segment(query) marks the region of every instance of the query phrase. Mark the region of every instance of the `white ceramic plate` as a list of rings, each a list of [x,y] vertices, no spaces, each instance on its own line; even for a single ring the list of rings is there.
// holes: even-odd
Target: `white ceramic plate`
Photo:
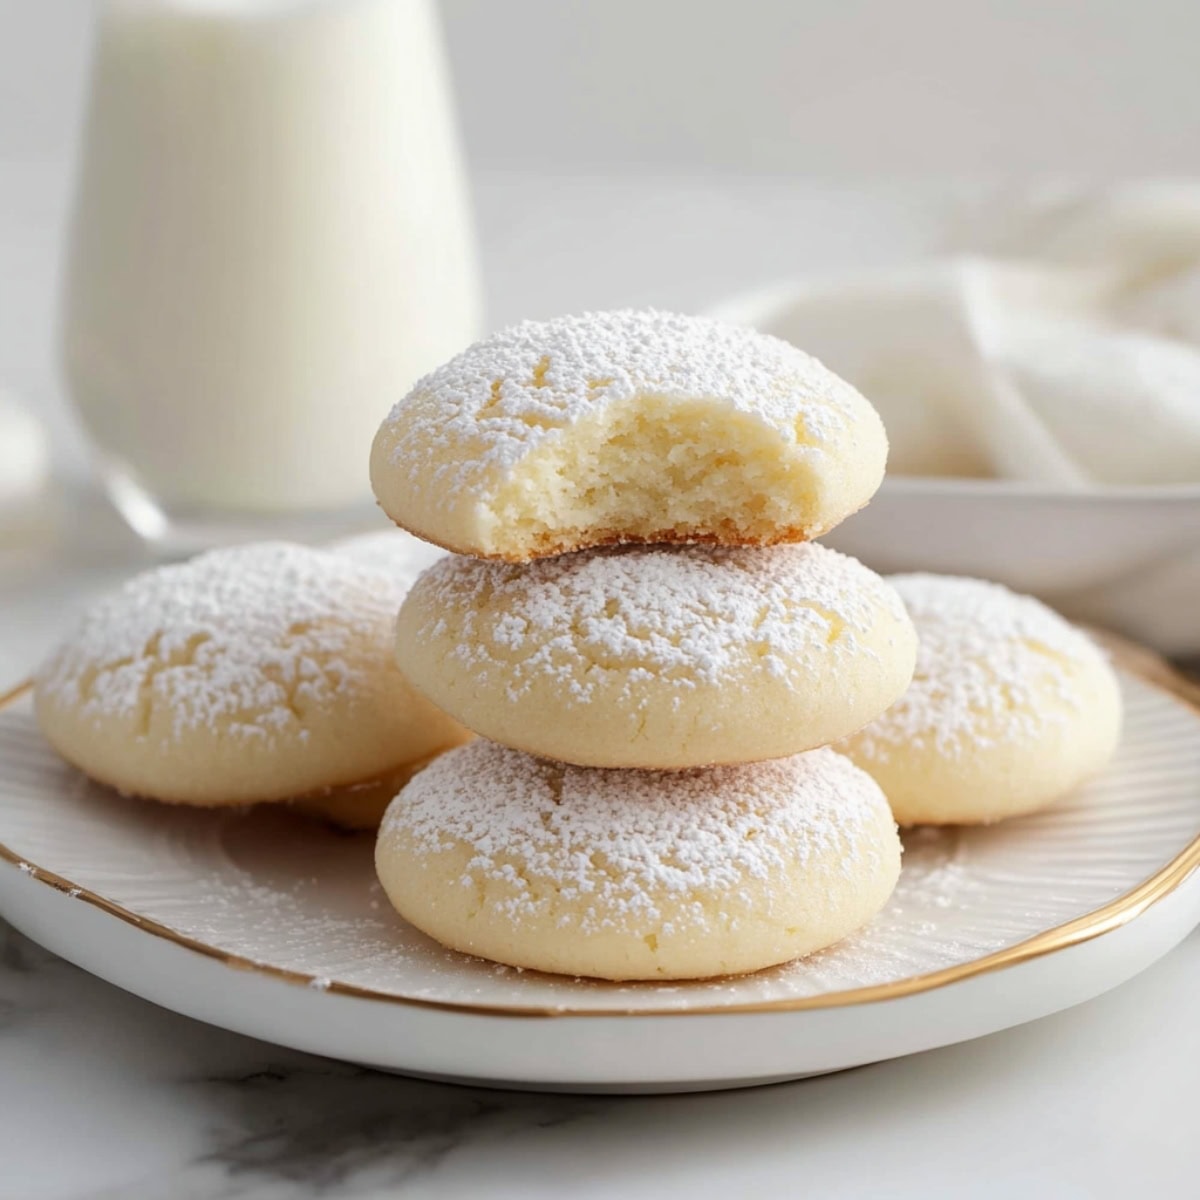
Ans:
[[[279,810],[215,813],[171,809],[121,798],[89,783],[56,759],[38,736],[24,695],[0,713],[0,912],[22,931],[80,966],[156,1003],[233,1030],[328,1056],[429,1076],[566,1090],[684,1090],[735,1086],[845,1068],[978,1036],[1070,1006],[1116,985],[1158,959],[1200,921],[1200,712],[1183,697],[1186,686],[1132,656],[1121,672],[1129,714],[1123,747],[1107,774],[1049,811],[989,829],[910,833],[900,887],[888,908],[867,930],[805,961],[747,977],[681,985],[617,985],[524,973],[447,952],[397,920],[373,880],[370,837],[342,835]]]

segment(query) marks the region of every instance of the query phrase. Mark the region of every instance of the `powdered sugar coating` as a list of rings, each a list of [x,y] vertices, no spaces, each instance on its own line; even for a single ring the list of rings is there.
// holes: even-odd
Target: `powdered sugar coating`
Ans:
[[[361,565],[386,572],[406,594],[423,571],[447,555],[446,551],[401,530],[393,528],[347,537],[331,544],[328,549],[350,558]]]
[[[621,672],[628,690],[652,679],[678,694],[728,683],[749,664],[794,686],[803,686],[815,671],[836,671],[842,661],[874,653],[861,638],[878,627],[881,613],[907,627],[904,609],[894,591],[859,562],[815,543],[763,548],[643,547],[585,552],[517,566],[463,557],[450,557],[425,572],[414,591],[427,618],[414,632],[418,642],[444,635],[453,618],[457,641],[450,655],[475,674],[502,673],[510,701],[517,699],[535,680],[549,676],[561,680],[575,701],[588,703],[601,680]]]
[[[147,571],[89,609],[77,629],[50,658],[39,673],[38,689],[55,703],[78,706],[83,716],[149,721],[150,711],[170,713],[170,729],[176,738],[196,729],[217,728],[243,739],[270,740],[288,730],[305,739],[304,712],[368,689],[363,671],[344,655],[352,643],[374,636],[386,642],[388,625],[405,589],[386,574],[326,552],[285,543],[264,543],[208,552],[185,563]]]
[[[459,885],[467,888],[503,885],[490,901],[512,920],[543,918],[563,901],[572,906],[580,933],[651,928],[663,918],[663,906],[684,904],[689,928],[702,931],[711,921],[728,928],[720,897],[736,897],[753,882],[802,868],[817,855],[837,855],[841,874],[850,879],[863,867],[863,832],[878,825],[887,805],[875,782],[846,759],[827,749],[753,765],[673,772],[604,770],[571,767],[479,740],[439,758],[405,787],[389,809],[380,832],[381,847],[399,839],[420,858],[431,858],[464,844],[472,854]],[[759,915],[771,916],[769,902]]]
[[[449,507],[463,488],[473,492],[488,473],[513,467],[533,449],[596,412],[648,392],[670,399],[719,398],[734,409],[757,417],[806,454],[818,458],[831,435],[846,429],[867,405],[856,390],[799,349],[775,337],[708,318],[654,311],[621,310],[560,317],[544,322],[525,321],[482,340],[418,382],[409,394],[395,405],[383,425],[405,432],[391,453],[392,467],[407,474],[434,506]],[[452,452],[466,444],[470,454]]]
[[[924,574],[889,576],[912,618],[918,633],[917,663],[911,686],[891,708],[854,737],[854,757],[859,761],[882,761],[933,745],[940,758],[959,760],[997,742],[1033,741],[1049,724],[1062,724],[1081,705],[1071,667],[1101,661],[1102,653],[1091,639],[1035,598],[1017,594],[998,584],[977,579]]]

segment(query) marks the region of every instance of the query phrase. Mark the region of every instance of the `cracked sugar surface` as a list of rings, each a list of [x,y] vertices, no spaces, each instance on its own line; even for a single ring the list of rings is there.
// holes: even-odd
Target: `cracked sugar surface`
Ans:
[[[53,703],[79,706],[84,717],[124,719],[145,736],[153,725],[169,738],[216,725],[239,737],[264,738],[302,726],[308,711],[367,684],[354,647],[386,631],[405,588],[382,572],[327,553],[284,543],[266,543],[207,553],[187,562],[146,572],[88,610],[77,628],[50,657],[38,674],[38,691]]]
[[[917,662],[913,680],[907,691],[888,711],[855,736],[854,749],[859,761],[884,760],[930,744],[942,758],[968,757],[992,742],[1018,742],[1037,738],[1049,726],[1075,720],[1085,699],[1080,692],[1080,668],[1101,663],[1104,655],[1088,636],[1035,598],[1014,593],[1000,585],[979,579],[923,574],[890,576],[918,630]]]
[[[475,672],[501,671],[513,696],[547,673],[569,681],[579,700],[587,701],[600,672],[622,672],[633,682],[651,677],[681,691],[722,685],[752,662],[775,677],[799,681],[815,669],[835,668],[840,657],[866,653],[860,639],[877,626],[881,610],[906,623],[898,598],[878,577],[854,560],[814,543],[759,549],[715,548],[629,548],[544,559],[523,567],[465,558],[444,559],[425,575],[412,594],[424,616],[415,633],[417,640],[443,636],[454,625],[454,660]]]
[[[377,433],[371,456],[372,482],[383,510],[399,525],[457,551],[516,562],[591,546],[635,542],[770,544],[818,535],[866,503],[879,485],[886,457],[886,437],[877,414],[857,391],[798,348],[765,334],[713,320],[654,311],[617,311],[525,322],[478,342],[425,378],[394,406]]]
[[[826,860],[851,881],[877,850],[866,831],[891,827],[884,799],[871,778],[828,748],[765,763],[691,771],[613,771],[572,767],[520,753],[481,739],[436,761],[404,790],[387,812],[380,836],[382,858],[397,844],[426,861],[466,847],[466,871],[454,883],[472,893],[474,915],[486,907],[516,922],[525,917],[557,921],[568,913],[583,933],[617,929],[674,933],[655,924],[673,916],[698,931],[710,923],[726,925],[741,908],[745,888]]]
[[[458,463],[457,472],[465,478],[489,460],[511,465],[552,430],[577,421],[591,410],[648,392],[675,399],[721,396],[733,409],[758,415],[790,440],[818,442],[849,420],[862,399],[855,390],[814,359],[780,339],[714,320],[655,311],[623,310],[524,322],[484,339],[426,377],[392,411],[384,425],[404,423],[432,446],[466,433],[479,442],[479,455]],[[394,462],[412,474],[424,469],[410,439],[394,450]]]

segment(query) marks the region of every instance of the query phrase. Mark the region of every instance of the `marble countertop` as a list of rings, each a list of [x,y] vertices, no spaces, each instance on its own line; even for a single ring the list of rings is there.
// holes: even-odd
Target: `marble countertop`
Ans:
[[[0,1196],[7,1200],[190,1200],[394,1197],[653,1197],[830,1196],[1113,1197],[1184,1193],[1193,1176],[1194,1077],[1200,1046],[1194,999],[1200,986],[1200,936],[1124,987],[1077,1009],[968,1044],[827,1077],[747,1091],[671,1097],[606,1098],[483,1091],[407,1080],[301,1055],[217,1030],[153,1007],[82,973],[0,925]]]
[[[1200,934],[1142,976],[1081,1008],[975,1042],[843,1074],[746,1092],[659,1098],[565,1097],[465,1089],[391,1077],[274,1048],[157,1009],[58,960],[0,923],[0,1200],[292,1200],[304,1197],[719,1197],[812,1195],[846,1197],[1126,1197],[1132,1194],[1185,1194],[1194,1183],[1194,1079],[1200,1066]],[[798,265],[797,228],[819,228],[831,202],[840,208],[838,229],[809,242],[803,262],[814,270],[910,253],[931,238],[928,204],[914,202],[909,244],[877,229],[852,188],[823,197],[781,180],[607,180],[506,176],[478,180],[477,197],[494,320],[632,302],[699,308],[727,292],[788,275]],[[53,285],[65,179],[62,163],[0,163],[0,378],[32,403],[54,430],[59,469],[67,479],[81,472],[80,445],[56,383],[52,345]],[[135,569],[138,551],[100,511],[73,509],[66,543],[36,558],[0,559],[0,687],[25,675],[82,602]]]

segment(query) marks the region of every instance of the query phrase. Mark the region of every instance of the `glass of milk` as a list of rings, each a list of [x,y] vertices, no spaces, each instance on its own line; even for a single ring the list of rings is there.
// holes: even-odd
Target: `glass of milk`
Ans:
[[[479,291],[468,209],[439,36],[430,0],[102,0],[99,17],[88,114],[64,295],[63,350],[67,380],[111,498],[137,533],[174,551],[261,536],[315,536],[360,524],[371,503],[367,464],[372,435],[390,406],[422,375],[477,336]]]

